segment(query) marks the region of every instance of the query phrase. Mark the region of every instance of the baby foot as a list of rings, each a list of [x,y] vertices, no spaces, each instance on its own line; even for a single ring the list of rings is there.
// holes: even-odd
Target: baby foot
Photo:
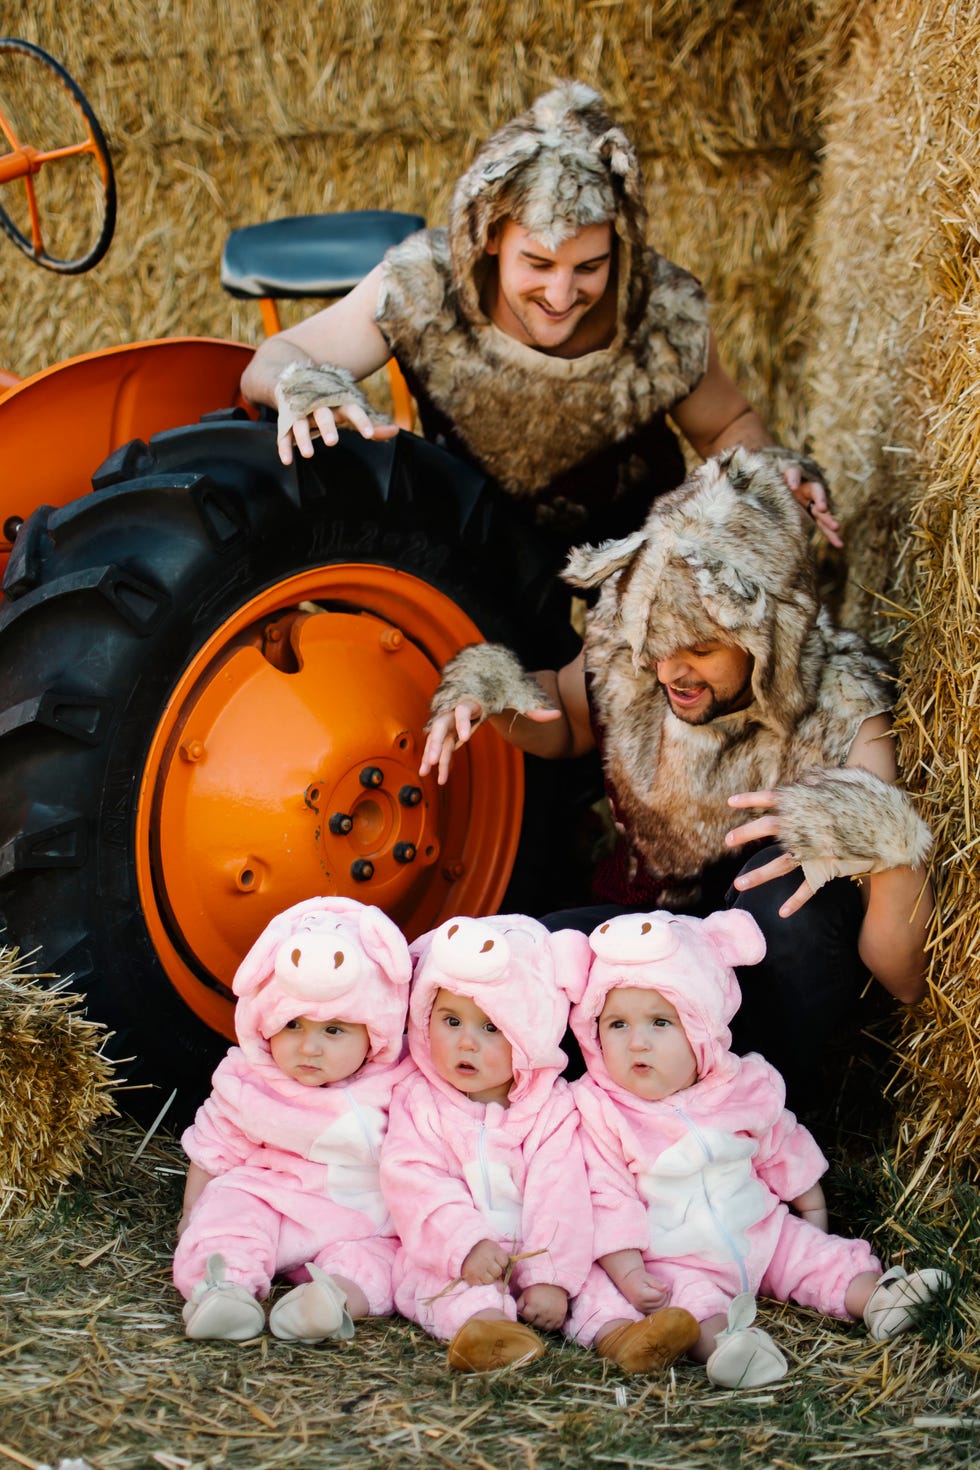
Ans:
[[[543,1356],[546,1350],[544,1342],[531,1328],[524,1324],[504,1319],[471,1318],[457,1332],[449,1344],[447,1362],[449,1367],[464,1372],[487,1372],[506,1366],[522,1366]]]
[[[658,1373],[666,1369],[697,1342],[700,1332],[699,1324],[692,1314],[682,1308],[666,1307],[638,1321],[626,1324],[604,1335],[595,1345],[599,1356],[614,1362],[626,1373]]]
[[[920,1314],[922,1307],[938,1295],[946,1295],[952,1284],[952,1278],[943,1270],[931,1268],[909,1274],[900,1266],[894,1266],[883,1275],[874,1288],[864,1308],[863,1317],[873,1341],[884,1341],[908,1329]]]
[[[355,1331],[353,1321],[347,1309],[346,1294],[333,1278],[313,1263],[305,1263],[312,1281],[297,1286],[276,1302],[269,1315],[269,1326],[274,1335],[283,1340],[311,1344],[328,1339],[351,1339]]]
[[[205,1278],[196,1284],[183,1308],[186,1337],[197,1340],[216,1340],[245,1341],[256,1337],[262,1332],[265,1322],[264,1311],[254,1295],[239,1283],[225,1281],[225,1259],[219,1254],[212,1254],[207,1260]]]
[[[729,1309],[727,1329],[717,1335],[715,1348],[706,1361],[706,1375],[713,1385],[725,1388],[756,1388],[779,1380],[788,1374],[788,1364],[783,1354],[765,1331],[752,1325],[755,1319],[756,1303],[751,1293],[743,1293],[733,1299]]]

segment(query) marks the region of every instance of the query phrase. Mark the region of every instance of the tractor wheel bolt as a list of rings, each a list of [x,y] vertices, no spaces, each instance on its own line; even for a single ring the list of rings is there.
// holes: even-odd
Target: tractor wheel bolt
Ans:
[[[360,771],[359,780],[361,785],[366,788],[375,788],[379,787],[383,784],[384,774],[382,770],[375,766],[367,766]]]
[[[420,787],[409,785],[405,785],[399,790],[398,797],[400,804],[407,807],[413,807],[419,804],[422,799],[423,794]]]
[[[357,859],[351,865],[350,869],[351,877],[357,882],[364,882],[370,880],[374,874],[374,867],[373,863],[366,859]]]
[[[394,847],[393,852],[393,856],[396,862],[403,864],[412,863],[415,859],[417,850],[415,844],[408,842],[399,842]]]
[[[350,833],[353,827],[353,819],[351,815],[341,812],[335,812],[329,819],[328,825],[331,832],[335,835],[346,835]]]

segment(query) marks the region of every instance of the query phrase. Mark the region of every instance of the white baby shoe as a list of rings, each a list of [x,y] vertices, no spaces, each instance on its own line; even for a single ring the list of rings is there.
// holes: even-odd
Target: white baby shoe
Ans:
[[[346,1294],[331,1276],[313,1263],[305,1263],[312,1281],[297,1286],[277,1301],[270,1312],[269,1325],[273,1334],[283,1340],[311,1344],[327,1339],[347,1340],[354,1336],[354,1323],[347,1309]]]
[[[909,1274],[900,1266],[894,1266],[883,1275],[876,1285],[864,1309],[863,1318],[871,1336],[876,1341],[884,1341],[908,1329],[914,1322],[922,1307],[937,1296],[947,1294],[953,1284],[950,1275],[941,1269],[929,1268]]]
[[[756,1314],[756,1302],[752,1293],[742,1293],[731,1302],[728,1314],[728,1328],[717,1335],[715,1348],[706,1362],[707,1377],[714,1386],[733,1389],[761,1387],[783,1378],[788,1373],[788,1364],[782,1353],[766,1332],[752,1325]]]
[[[212,1254],[207,1260],[205,1278],[195,1286],[183,1309],[186,1337],[198,1340],[211,1339],[235,1341],[246,1341],[261,1334],[265,1320],[263,1308],[252,1293],[239,1283],[224,1280],[225,1262],[221,1254]]]

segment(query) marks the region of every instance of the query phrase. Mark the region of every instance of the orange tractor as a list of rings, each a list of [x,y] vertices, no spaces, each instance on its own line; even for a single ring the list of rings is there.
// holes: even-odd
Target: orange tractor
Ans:
[[[568,645],[567,605],[554,580],[554,562],[491,483],[411,432],[376,445],[347,432],[338,446],[284,468],[277,457],[274,424],[256,419],[239,398],[238,380],[252,349],[234,342],[180,337],[112,347],[0,384],[0,915],[4,940],[87,996],[90,1013],[114,1029],[113,1055],[136,1058],[124,1074],[179,1089],[189,1103],[207,1087],[212,1063],[233,1033],[230,982],[239,959],[272,914],[311,894],[344,893],[385,909],[412,937],[449,916],[546,901],[548,858],[524,822],[525,766],[508,746],[480,731],[444,789],[417,773],[426,710],[442,664],[459,647],[482,637],[506,639],[535,667]],[[9,102],[9,70],[0,69],[0,225],[38,265],[69,273],[89,269],[109,246],[116,207],[112,168],[103,133],[76,84],[52,58],[24,41],[0,41],[0,61],[19,69],[32,96],[57,88],[73,119],[56,139],[25,137]],[[223,282],[237,295],[327,297],[348,289],[418,218],[379,212],[288,220],[235,232],[224,257]],[[94,242],[63,259],[46,238],[41,181],[69,168],[99,215]],[[552,808],[547,772],[530,779],[545,817]]]

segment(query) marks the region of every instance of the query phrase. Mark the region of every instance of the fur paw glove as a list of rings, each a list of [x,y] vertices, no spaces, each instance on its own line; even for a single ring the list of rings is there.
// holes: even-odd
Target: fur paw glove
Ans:
[[[551,703],[536,681],[526,672],[514,653],[505,646],[488,642],[465,647],[444,665],[441,681],[431,700],[428,729],[438,716],[450,713],[462,702],[472,700],[480,705],[479,724],[488,716],[510,709],[526,714],[529,710],[552,708]]]
[[[781,446],[767,446],[755,452],[772,461],[781,472],[790,466],[798,466],[804,482],[819,482],[824,488],[830,505],[830,491],[826,471],[815,461],[801,452]]]
[[[798,783],[777,789],[781,846],[799,862],[805,878],[814,892],[831,878],[879,872],[900,866],[914,866],[924,861],[932,845],[932,835],[904,792],[859,767],[808,770]]]
[[[329,364],[309,365],[293,362],[284,368],[277,381],[275,393],[281,426],[290,424],[299,418],[308,417],[319,408],[335,409],[353,403],[361,407],[374,424],[386,424],[391,421],[372,406],[348,370]]]

